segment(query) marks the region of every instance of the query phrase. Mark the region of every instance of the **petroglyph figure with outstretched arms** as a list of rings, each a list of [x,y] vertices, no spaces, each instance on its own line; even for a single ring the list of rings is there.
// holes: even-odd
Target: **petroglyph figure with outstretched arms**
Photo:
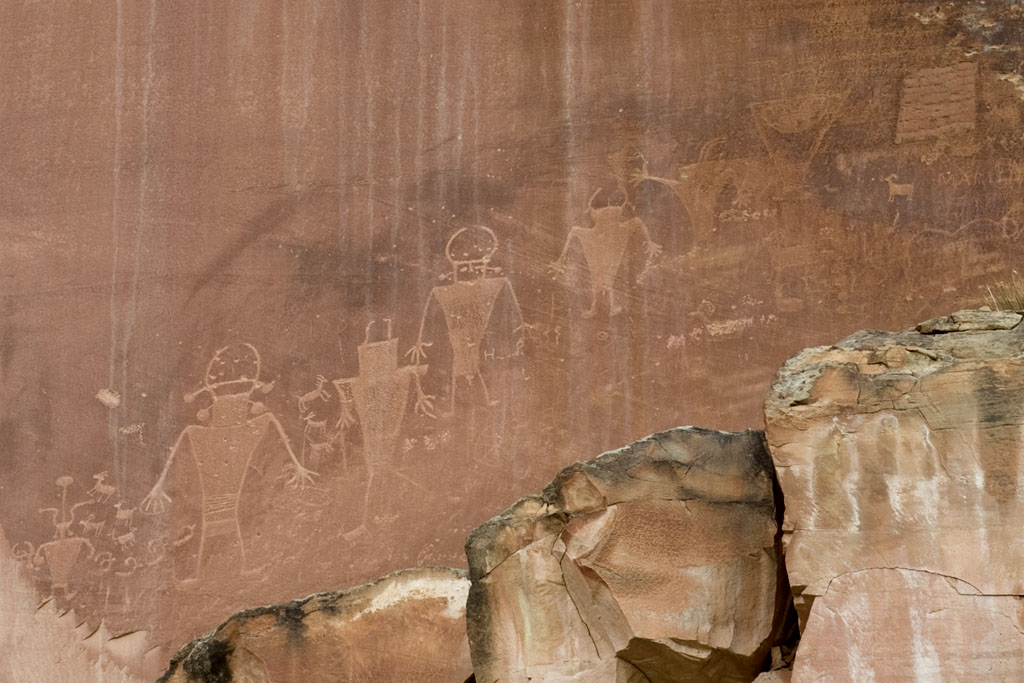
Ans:
[[[520,308],[510,280],[502,275],[502,269],[489,265],[498,248],[497,238],[490,228],[482,226],[460,228],[450,236],[445,248],[445,255],[453,270],[441,278],[452,283],[433,288],[424,309],[417,341],[405,354],[416,366],[421,365],[427,359],[427,350],[432,344],[424,340],[428,315],[435,301],[443,313],[452,352],[450,403],[449,415],[454,413],[457,389],[460,379],[470,386],[477,379],[486,405],[496,405],[497,401],[492,399],[482,372],[483,349],[482,344],[492,321],[496,303],[503,294],[507,296],[511,312],[513,336],[521,333],[523,322]],[[432,397],[423,393],[417,384],[416,412],[433,416]]]
[[[607,296],[610,318],[619,315],[623,309],[617,298],[615,284],[630,241],[637,232],[642,236],[648,263],[661,252],[661,246],[653,241],[647,227],[639,217],[623,220],[622,216],[627,202],[625,195],[620,192],[622,201],[617,203],[610,201],[603,206],[595,206],[595,200],[603,191],[599,187],[588,201],[588,212],[593,223],[592,228],[572,227],[559,257],[550,267],[555,274],[564,274],[569,253],[574,241],[578,242],[590,273],[591,289],[591,307],[581,315],[585,318],[592,318],[596,315],[599,301],[603,296]]]
[[[261,360],[258,351],[249,343],[220,348],[208,364],[202,387],[183,398],[189,404],[202,394],[210,395],[211,405],[196,414],[202,424],[190,425],[181,432],[156,483],[140,505],[142,512],[152,514],[165,512],[175,497],[167,490],[174,472],[181,473],[183,479],[197,477],[200,498],[199,533],[196,574],[201,570],[209,552],[208,547],[214,539],[238,546],[244,571],[246,550],[239,513],[239,503],[243,489],[252,476],[263,476],[268,464],[265,460],[275,454],[284,456],[285,463],[280,471],[288,488],[300,488],[312,483],[316,473],[303,467],[296,457],[278,419],[252,396],[255,392],[268,393],[274,385],[260,381]]]

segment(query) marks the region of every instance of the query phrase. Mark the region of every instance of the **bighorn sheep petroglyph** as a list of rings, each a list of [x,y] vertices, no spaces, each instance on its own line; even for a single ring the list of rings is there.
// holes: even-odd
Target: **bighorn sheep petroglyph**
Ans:
[[[914,183],[908,183],[903,184],[894,182],[898,177],[894,174],[890,174],[883,179],[888,183],[889,191],[888,202],[892,203],[896,196],[904,196],[908,201],[913,198],[914,188]]]

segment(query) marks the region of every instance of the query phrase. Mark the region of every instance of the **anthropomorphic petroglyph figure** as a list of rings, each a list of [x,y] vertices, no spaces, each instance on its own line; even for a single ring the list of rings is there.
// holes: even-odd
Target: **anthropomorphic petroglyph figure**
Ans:
[[[75,536],[72,529],[74,523],[76,510],[80,507],[91,504],[90,501],[75,504],[68,510],[67,501],[67,489],[74,482],[71,476],[62,476],[55,481],[61,492],[61,508],[43,508],[40,513],[51,513],[55,529],[54,540],[41,545],[32,555],[32,563],[38,567],[45,565],[49,571],[53,594],[60,592],[66,597],[72,597],[73,593],[69,593],[69,585],[73,570],[84,549],[87,553],[86,559],[92,558],[95,553],[95,549],[91,542],[84,538]]]
[[[387,339],[371,343],[370,338],[373,322],[367,325],[364,343],[358,347],[359,375],[333,381],[344,401],[355,413],[361,431],[367,468],[371,468],[384,462],[394,452],[403,422],[411,386],[415,385],[419,410],[430,415],[433,397],[424,394],[419,384],[420,377],[429,369],[427,365],[398,366],[398,339],[392,336],[391,320],[387,320]]]
[[[248,477],[266,474],[266,463],[256,461],[257,450],[268,438],[272,440],[273,452],[287,457],[283,471],[288,488],[300,488],[311,483],[316,474],[299,463],[277,418],[260,403],[251,399],[254,392],[268,393],[274,386],[260,381],[261,360],[257,351],[250,343],[220,348],[214,355],[207,368],[202,388],[184,397],[187,404],[203,394],[208,394],[213,404],[197,413],[200,421],[208,421],[209,425],[190,425],[182,431],[173,447],[160,477],[140,506],[144,514],[164,513],[173,498],[166,490],[172,469],[192,468],[198,475],[201,502],[199,544],[196,573],[200,573],[209,552],[208,546],[214,539],[236,544],[241,555],[242,570],[245,570],[245,546],[239,516],[239,501]]]
[[[610,318],[619,315],[623,310],[617,299],[615,287],[617,277],[631,239],[638,233],[645,239],[645,250],[649,261],[661,253],[661,247],[652,240],[647,227],[638,217],[622,220],[627,198],[623,195],[620,203],[607,202],[604,206],[595,206],[594,201],[602,191],[600,187],[591,197],[588,203],[589,214],[593,223],[592,228],[572,227],[559,258],[550,268],[557,273],[564,272],[570,249],[574,240],[578,240],[590,273],[591,287],[591,304],[589,309],[582,314],[583,318],[592,318],[596,315],[599,298],[607,296]]]
[[[847,92],[829,93],[815,93],[749,103],[749,109],[757,133],[773,165],[777,181],[786,189],[793,190],[803,185],[811,165],[818,153],[825,137],[844,106],[848,96]]]
[[[449,415],[454,413],[457,387],[460,379],[471,387],[474,380],[478,380],[486,405],[496,405],[489,392],[481,370],[483,354],[482,343],[492,320],[495,304],[504,292],[510,299],[514,321],[512,329],[521,327],[523,322],[519,305],[510,281],[500,273],[502,269],[489,265],[498,247],[497,239],[492,230],[484,226],[461,228],[451,235],[445,247],[445,255],[453,270],[442,278],[452,280],[451,284],[434,287],[424,308],[417,343],[406,353],[418,367],[426,358],[426,348],[432,345],[424,340],[426,321],[432,304],[435,300],[443,312],[452,349],[450,404]],[[420,393],[417,398],[416,410],[424,414],[433,415],[430,397]]]
[[[392,336],[391,320],[387,318],[387,338],[381,341],[370,342],[373,321],[367,325],[363,344],[358,347],[358,376],[333,381],[342,399],[342,428],[357,421],[362,435],[363,455],[368,477],[364,490],[369,494],[375,477],[391,460],[397,445],[409,400],[411,388],[415,387],[418,408],[423,414],[432,415],[432,397],[425,394],[420,385],[420,378],[429,369],[427,365],[398,366],[398,339]],[[359,529],[365,529],[368,500],[364,504],[363,526]]]

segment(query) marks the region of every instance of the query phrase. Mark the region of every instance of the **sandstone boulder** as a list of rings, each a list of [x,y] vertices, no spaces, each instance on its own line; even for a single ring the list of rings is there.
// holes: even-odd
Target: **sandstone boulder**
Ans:
[[[772,467],[760,432],[729,433],[679,427],[563,470],[539,496],[525,498],[472,533],[466,545],[472,582],[467,609],[469,639],[477,680],[488,682],[707,681],[752,680],[765,665],[773,639],[788,605],[781,597]]]
[[[991,672],[992,653],[1006,653],[998,671],[1019,671],[1024,651],[1024,638],[1017,628],[1013,600],[985,596],[1024,596],[1024,486],[1024,335],[1017,313],[972,311],[937,319],[903,333],[860,332],[832,347],[807,349],[782,366],[766,405],[767,437],[785,499],[786,564],[804,632],[794,669],[794,682],[826,680],[968,680],[945,675],[951,671]]]
[[[388,683],[400,681],[431,683],[461,683],[473,675],[465,635],[465,604],[469,583],[464,572],[447,569],[424,568],[399,571],[370,584],[339,592],[320,594],[295,602],[247,611],[234,616],[211,634],[180,649],[161,681],[168,683],[323,683],[341,681]]]

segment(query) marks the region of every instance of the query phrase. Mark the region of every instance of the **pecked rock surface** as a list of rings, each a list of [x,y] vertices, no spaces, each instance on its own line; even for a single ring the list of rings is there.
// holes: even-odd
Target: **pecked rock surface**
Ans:
[[[772,642],[788,606],[779,583],[779,554],[771,462],[761,432],[729,433],[680,427],[563,470],[539,496],[525,498],[474,531],[466,542],[472,582],[467,609],[468,634],[477,681],[492,683],[534,682],[751,681],[764,668]]]
[[[164,683],[323,683],[341,681],[380,683],[411,681],[426,683],[460,683],[473,675],[465,635],[465,602],[469,583],[464,572],[450,569],[424,568],[398,571],[372,583],[339,592],[320,594],[295,602],[242,612],[228,620],[210,635],[193,642],[181,649],[160,681]]]
[[[1017,599],[1024,594],[1024,486],[1024,331],[1015,312],[962,311],[900,333],[859,332],[832,347],[807,349],[783,365],[766,404],[767,437],[785,499],[786,565],[804,632],[793,669],[793,682],[825,680],[892,681],[968,680],[959,674],[986,672],[987,680],[1024,679],[1024,627]]]

